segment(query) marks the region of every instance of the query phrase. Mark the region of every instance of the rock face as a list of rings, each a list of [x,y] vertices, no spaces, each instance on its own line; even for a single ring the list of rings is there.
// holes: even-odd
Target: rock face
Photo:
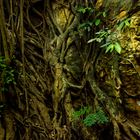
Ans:
[[[122,52],[120,56],[119,57],[118,63],[119,71],[119,75],[121,83],[120,92],[117,96],[122,98],[122,102],[128,116],[133,122],[133,119],[135,123],[138,127],[138,121],[140,117],[140,13],[139,9],[140,1],[138,0],[134,2],[128,0],[128,1],[124,0],[123,2],[118,0],[110,1],[112,0],[98,0],[96,7],[99,8],[103,6],[104,7],[110,10],[108,17],[112,26],[113,31],[117,33],[117,38],[120,43],[122,48]],[[110,76],[108,76],[111,72],[113,61],[111,57],[107,55],[103,56],[98,62],[99,66],[97,68],[97,72],[100,76],[99,80],[101,84],[100,83],[100,87],[106,91],[111,89],[114,82],[113,78]],[[116,30],[116,25],[120,24],[127,19],[130,19],[130,25],[121,30]],[[114,25],[114,30],[113,28]],[[108,73],[107,75],[105,74]],[[131,111],[131,116],[130,114]]]
[[[121,38],[120,41],[122,45],[123,49],[122,55],[121,56],[120,67],[119,67],[121,75],[122,87],[122,93],[124,97],[125,103],[125,107],[126,105],[128,110],[129,109],[138,112],[140,115],[140,107],[139,103],[140,99],[140,62],[139,64],[140,58],[140,41],[139,37],[140,33],[140,12],[138,12],[131,16],[131,18],[130,27],[124,31],[125,32],[121,34]]]

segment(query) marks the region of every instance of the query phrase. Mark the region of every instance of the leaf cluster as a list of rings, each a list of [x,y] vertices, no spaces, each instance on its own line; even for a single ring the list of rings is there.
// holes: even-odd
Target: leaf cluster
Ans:
[[[112,53],[114,51],[120,54],[122,49],[120,44],[118,40],[117,34],[111,31],[110,29],[106,28],[103,27],[104,28],[100,30],[95,32],[95,37],[90,39],[87,43],[97,42],[100,43],[100,47],[103,48],[105,48],[105,53],[109,53],[108,52]],[[102,12],[98,11],[98,12],[94,9],[90,7],[80,7],[76,10],[81,14],[85,15],[94,15],[90,17],[88,16],[87,16],[88,18],[84,22],[79,25],[79,29],[82,29],[88,31],[88,32],[92,30],[90,29],[93,29],[93,26],[97,27],[95,26],[101,27],[100,25],[103,25],[100,23],[103,23],[102,18],[106,18],[106,12],[104,11]],[[117,27],[118,30],[122,30],[127,27],[130,26],[130,19],[128,18],[124,20],[119,23]],[[93,20],[88,20],[91,18]],[[94,28],[97,29],[99,28]]]
[[[85,106],[85,107],[80,108],[80,110],[73,112],[73,119],[76,120],[80,118],[80,117],[84,117],[82,116],[87,114],[91,111],[91,107],[89,107]]]
[[[85,126],[89,127],[94,125],[98,125],[105,124],[109,122],[108,118],[105,113],[101,108],[98,108],[96,112],[94,113],[92,113],[91,107],[84,107],[79,110],[74,112],[73,113],[73,118],[76,122],[76,120],[80,120]]]
[[[119,42],[115,41],[117,42],[112,43],[114,42],[110,42],[103,45],[100,47],[105,47],[105,53],[111,52],[110,53],[114,51],[115,51],[120,54],[122,49]]]
[[[96,113],[94,113],[87,115],[85,119],[83,121],[84,125],[89,127],[97,124],[99,125],[108,123],[109,122],[108,118],[103,110],[99,109]]]
[[[4,88],[3,86],[2,89],[4,91],[8,90],[7,89],[6,87],[11,84],[16,84],[15,75],[15,71],[12,67],[5,63],[7,62],[5,61],[4,57],[0,57],[0,78],[3,83]]]
[[[90,39],[87,43],[92,43],[94,41],[101,43],[106,37],[110,35],[111,31],[109,30],[100,30],[100,31],[95,33],[96,37],[95,35],[95,38]]]
[[[81,13],[82,14],[88,13],[92,14],[94,11],[94,9],[90,7],[81,7],[81,6],[77,8],[77,12]]]
[[[117,29],[122,31],[128,27],[130,27],[130,18],[127,18],[122,21],[117,25]]]
[[[81,23],[78,28],[80,29],[87,30],[89,31],[87,32],[91,31],[91,29],[95,24],[95,26],[99,26],[102,22],[102,20],[101,19],[106,17],[106,12],[104,11],[105,12],[100,12],[96,13],[95,9],[90,7],[79,7],[77,10],[78,14],[79,13],[83,15],[81,16],[86,15],[86,19],[88,20],[83,20],[85,21]]]
[[[105,48],[105,53],[111,52],[110,53],[114,51],[115,51],[120,54],[122,49],[120,44],[117,40],[117,36],[116,33],[111,33],[111,30],[110,30],[106,28],[105,30],[100,30],[100,31],[95,33],[96,37],[95,35],[95,38],[90,39],[87,43],[91,43],[95,41],[99,43],[104,42],[102,41],[106,41],[107,42],[99,47],[104,48]]]

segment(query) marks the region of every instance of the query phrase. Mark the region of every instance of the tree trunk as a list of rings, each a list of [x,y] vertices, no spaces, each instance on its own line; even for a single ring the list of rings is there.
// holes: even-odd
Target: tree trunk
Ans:
[[[140,79],[139,48],[139,36],[140,30],[139,13],[140,1],[138,0],[133,2],[128,0],[123,1],[119,0],[114,1],[108,0],[99,0],[95,1],[89,0],[58,0],[33,0],[29,1],[21,0],[1,0],[0,5],[0,27],[1,33],[0,37],[1,41],[0,56],[0,124],[0,140],[92,140],[138,140],[140,137],[140,92],[139,83]]]

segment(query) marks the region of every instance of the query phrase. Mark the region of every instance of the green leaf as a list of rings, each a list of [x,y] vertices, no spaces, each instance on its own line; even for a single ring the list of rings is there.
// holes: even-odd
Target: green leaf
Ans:
[[[93,25],[93,21],[88,21],[87,23],[90,25],[88,26],[92,26]]]
[[[82,29],[86,27],[88,25],[85,23],[83,23],[79,25],[79,29]]]
[[[103,17],[106,17],[106,12],[103,12]]]
[[[86,12],[86,8],[83,7],[79,7],[77,11],[80,13],[84,13],[83,14]]]
[[[95,21],[95,25],[98,26],[100,24],[101,20],[100,19],[96,19]]]
[[[100,43],[103,39],[104,38],[92,38],[94,39],[90,39],[87,43],[93,43],[91,42],[96,41]]]
[[[91,114],[87,115],[85,119],[84,118],[83,123],[87,126],[91,126],[95,124],[96,122],[95,114]]]
[[[96,41],[100,43],[103,39],[104,38],[96,38]]]
[[[80,7],[76,10],[80,13],[85,14],[87,12],[88,13],[92,13],[93,12],[93,8],[89,7],[84,8],[86,7]]]
[[[121,22],[118,26],[117,30],[118,28],[118,30],[122,30],[122,29],[124,26],[124,22]]]
[[[126,26],[130,26],[130,24],[128,20],[125,20],[125,24]]]
[[[89,42],[86,43],[91,43],[97,39],[94,38],[87,41]]]
[[[92,13],[93,11],[94,10],[90,7],[86,7],[88,8],[85,8],[88,13]]]
[[[99,47],[102,48],[107,46],[111,43],[106,43],[102,45]]]
[[[114,44],[109,44],[111,45],[107,46],[105,53],[110,52],[108,51],[112,52],[114,48]]]
[[[122,49],[119,43],[117,42],[115,42],[114,46],[117,53],[118,51],[119,55],[121,53],[121,49]]]
[[[2,68],[6,68],[6,65],[4,64],[0,64],[1,69]]]

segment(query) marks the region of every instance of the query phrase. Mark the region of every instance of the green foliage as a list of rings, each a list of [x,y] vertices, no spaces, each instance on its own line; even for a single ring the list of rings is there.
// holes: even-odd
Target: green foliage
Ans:
[[[105,53],[111,52],[110,53],[114,51],[115,51],[120,54],[122,49],[119,42],[115,41],[117,42],[110,42],[103,45],[100,47],[105,47]]]
[[[130,26],[130,18],[128,18],[122,21],[117,25],[117,29],[122,31],[128,27]]]
[[[102,12],[103,17],[106,17],[106,12],[104,12],[106,11]]]
[[[4,79],[4,83],[7,84],[13,83],[16,84],[15,79],[15,75],[14,77],[15,70],[14,70],[10,67],[6,69]]]
[[[86,43],[93,43],[91,42],[95,41],[99,43],[103,42],[101,41],[105,41],[107,42],[99,47],[104,48],[105,48],[105,53],[111,52],[110,53],[114,51],[115,51],[120,54],[122,49],[120,44],[117,40],[117,36],[116,33],[111,33],[111,30],[107,29],[104,30],[100,30],[100,31],[95,33],[96,35],[96,37],[92,39],[91,39]]]
[[[85,126],[89,127],[95,125],[100,125],[105,124],[109,122],[108,118],[105,113],[101,108],[98,108],[96,112],[94,113],[92,113],[91,107],[84,107],[79,110],[74,112],[73,113],[73,118],[75,121],[78,120],[82,122]]]
[[[0,71],[5,68],[6,68],[5,60],[4,57],[0,56]]]
[[[74,120],[76,120],[83,116],[83,115],[88,114],[91,110],[91,108],[89,107],[85,107],[87,106],[84,107],[77,111],[73,112],[73,116]]]
[[[96,113],[94,113],[87,115],[85,119],[84,118],[83,123],[86,124],[84,125],[89,127],[97,124],[99,125],[103,124],[107,124],[109,122],[108,118],[105,113],[102,109],[98,109]]]
[[[78,12],[82,14],[89,13],[93,13],[94,9],[90,7],[79,7],[77,10]]]
[[[99,19],[95,19],[95,25],[98,26],[101,22],[101,20]]]
[[[79,30],[80,29],[91,31],[91,29],[93,26],[94,25],[99,26],[101,22],[101,20],[99,19],[94,19],[96,20],[89,21],[85,21],[85,22],[80,24],[79,26]]]
[[[87,21],[79,25],[79,29],[87,30],[90,31],[92,26],[93,26],[93,21]]]
[[[2,82],[3,85],[2,90],[3,91],[7,91],[7,86],[11,84],[16,84],[15,77],[15,71],[11,66],[7,65],[5,60],[4,57],[0,56],[0,78]]]
[[[87,30],[88,32],[92,30],[91,29],[95,24],[95,26],[99,26],[102,22],[102,20],[101,19],[106,17],[106,12],[105,11],[103,12],[98,12],[97,15],[95,10],[96,9],[94,9],[90,7],[80,7],[76,10],[81,14],[83,15],[87,15],[85,16],[87,17],[85,21],[79,25],[79,29]],[[95,15],[95,18],[92,17]],[[90,17],[92,20],[89,20]],[[88,17],[88,21],[87,19]]]
[[[95,33],[96,37],[92,39],[89,40],[88,43],[92,43],[94,41],[101,43],[106,37],[110,35],[111,31],[109,30],[100,30],[100,31]]]
[[[107,28],[100,30],[95,33],[95,37],[89,40],[88,41],[87,43],[97,42],[101,44],[104,44],[99,47],[104,48],[105,48],[105,53],[111,52],[109,53],[111,53],[115,51],[116,52],[120,54],[122,49],[117,37],[117,34],[111,31],[111,30]],[[84,30],[87,30],[88,32],[92,30],[90,29],[93,29],[93,26],[97,27],[99,27],[94,29],[98,29],[103,22],[102,23],[102,18],[104,18],[106,17],[106,13],[105,11],[96,13],[95,9],[94,9],[90,7],[79,7],[77,10],[79,13],[88,15],[92,14],[93,15],[93,11],[94,13],[94,19],[92,15],[91,17],[89,16],[86,17],[90,18],[88,17],[93,18],[93,19],[89,21],[89,19],[85,21],[79,25],[79,31],[80,29]],[[127,27],[130,26],[130,19],[128,18],[124,20],[118,25],[117,29],[119,30],[122,30]]]

